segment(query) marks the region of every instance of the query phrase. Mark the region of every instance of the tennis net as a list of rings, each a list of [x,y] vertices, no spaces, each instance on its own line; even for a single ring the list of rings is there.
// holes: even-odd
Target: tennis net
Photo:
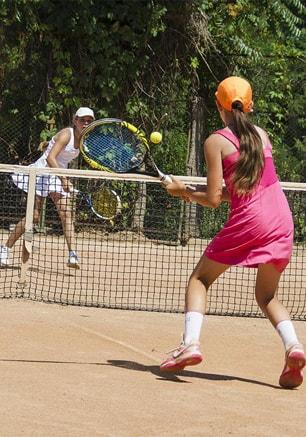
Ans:
[[[214,210],[187,203],[169,196],[156,180],[146,176],[132,175],[118,175],[88,170],[39,169],[31,167],[12,166],[3,164],[0,168],[0,244],[4,244],[20,219],[26,215],[26,233],[14,246],[10,252],[8,265],[0,269],[0,297],[5,298],[17,297],[54,303],[124,309],[171,312],[183,312],[185,291],[188,278],[208,243],[222,226],[228,215],[226,203]],[[76,250],[80,258],[80,269],[67,268],[68,251],[58,213],[52,201],[48,199],[37,224],[33,224],[33,211],[36,177],[45,173],[69,176],[76,188],[90,193],[102,184],[116,191],[121,200],[121,213],[111,221],[98,219],[83,201],[70,199],[75,232]],[[292,260],[282,276],[277,295],[295,320],[306,320],[306,245],[305,240],[306,218],[306,184],[283,183],[282,185],[291,207],[295,223],[295,242]],[[256,269],[232,267],[209,289],[207,314],[263,317],[254,299],[254,290]],[[17,173],[30,174],[28,194],[18,189],[12,182],[11,175]],[[31,253],[29,260],[22,260],[23,241]],[[183,178],[188,183],[206,183],[205,178]]]

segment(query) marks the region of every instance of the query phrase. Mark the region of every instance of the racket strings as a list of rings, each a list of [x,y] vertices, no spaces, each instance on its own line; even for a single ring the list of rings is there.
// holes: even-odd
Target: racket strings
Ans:
[[[104,218],[110,219],[116,216],[120,211],[120,201],[118,197],[114,191],[105,187],[99,190],[95,193],[93,193],[91,197],[92,205],[93,210],[94,209],[95,213]]]
[[[140,138],[129,130],[129,129],[118,124],[106,125],[100,125],[94,128],[93,131],[89,132],[84,140],[84,149],[90,159],[92,159],[100,165],[115,172],[127,172],[134,168],[140,166],[143,161],[146,150],[145,145]]]

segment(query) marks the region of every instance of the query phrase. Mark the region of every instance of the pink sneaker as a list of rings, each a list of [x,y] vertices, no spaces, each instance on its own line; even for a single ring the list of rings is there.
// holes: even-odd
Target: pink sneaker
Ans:
[[[183,370],[186,366],[190,366],[198,364],[202,362],[203,358],[199,348],[199,342],[193,342],[187,345],[183,343],[175,349],[169,352],[170,356],[166,360],[162,362],[160,366],[160,370],[165,371],[173,372]]]
[[[279,383],[281,387],[288,388],[295,388],[301,385],[303,381],[303,374],[302,369],[304,368],[306,361],[305,355],[302,344],[295,344],[289,348],[286,352],[285,359],[285,365],[281,375],[279,379]]]

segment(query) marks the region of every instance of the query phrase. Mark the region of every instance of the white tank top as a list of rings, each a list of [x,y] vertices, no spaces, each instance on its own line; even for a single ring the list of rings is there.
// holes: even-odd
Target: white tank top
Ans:
[[[79,149],[74,147],[74,133],[73,128],[69,128],[70,132],[70,140],[61,152],[57,155],[56,160],[60,168],[67,168],[69,163],[79,155]],[[41,157],[37,161],[32,164],[32,166],[41,168],[42,167],[48,167],[47,158],[55,142],[54,136],[49,142],[47,147],[45,151]]]

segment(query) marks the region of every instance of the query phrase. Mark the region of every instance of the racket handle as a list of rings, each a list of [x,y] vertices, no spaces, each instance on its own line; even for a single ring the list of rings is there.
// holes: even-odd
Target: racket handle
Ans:
[[[170,185],[168,184],[172,183],[172,179],[169,175],[163,174],[161,176],[160,174],[160,179],[162,184],[165,186]]]
[[[187,192],[192,193],[194,193],[197,189],[195,186],[191,185],[186,185],[186,188]]]

